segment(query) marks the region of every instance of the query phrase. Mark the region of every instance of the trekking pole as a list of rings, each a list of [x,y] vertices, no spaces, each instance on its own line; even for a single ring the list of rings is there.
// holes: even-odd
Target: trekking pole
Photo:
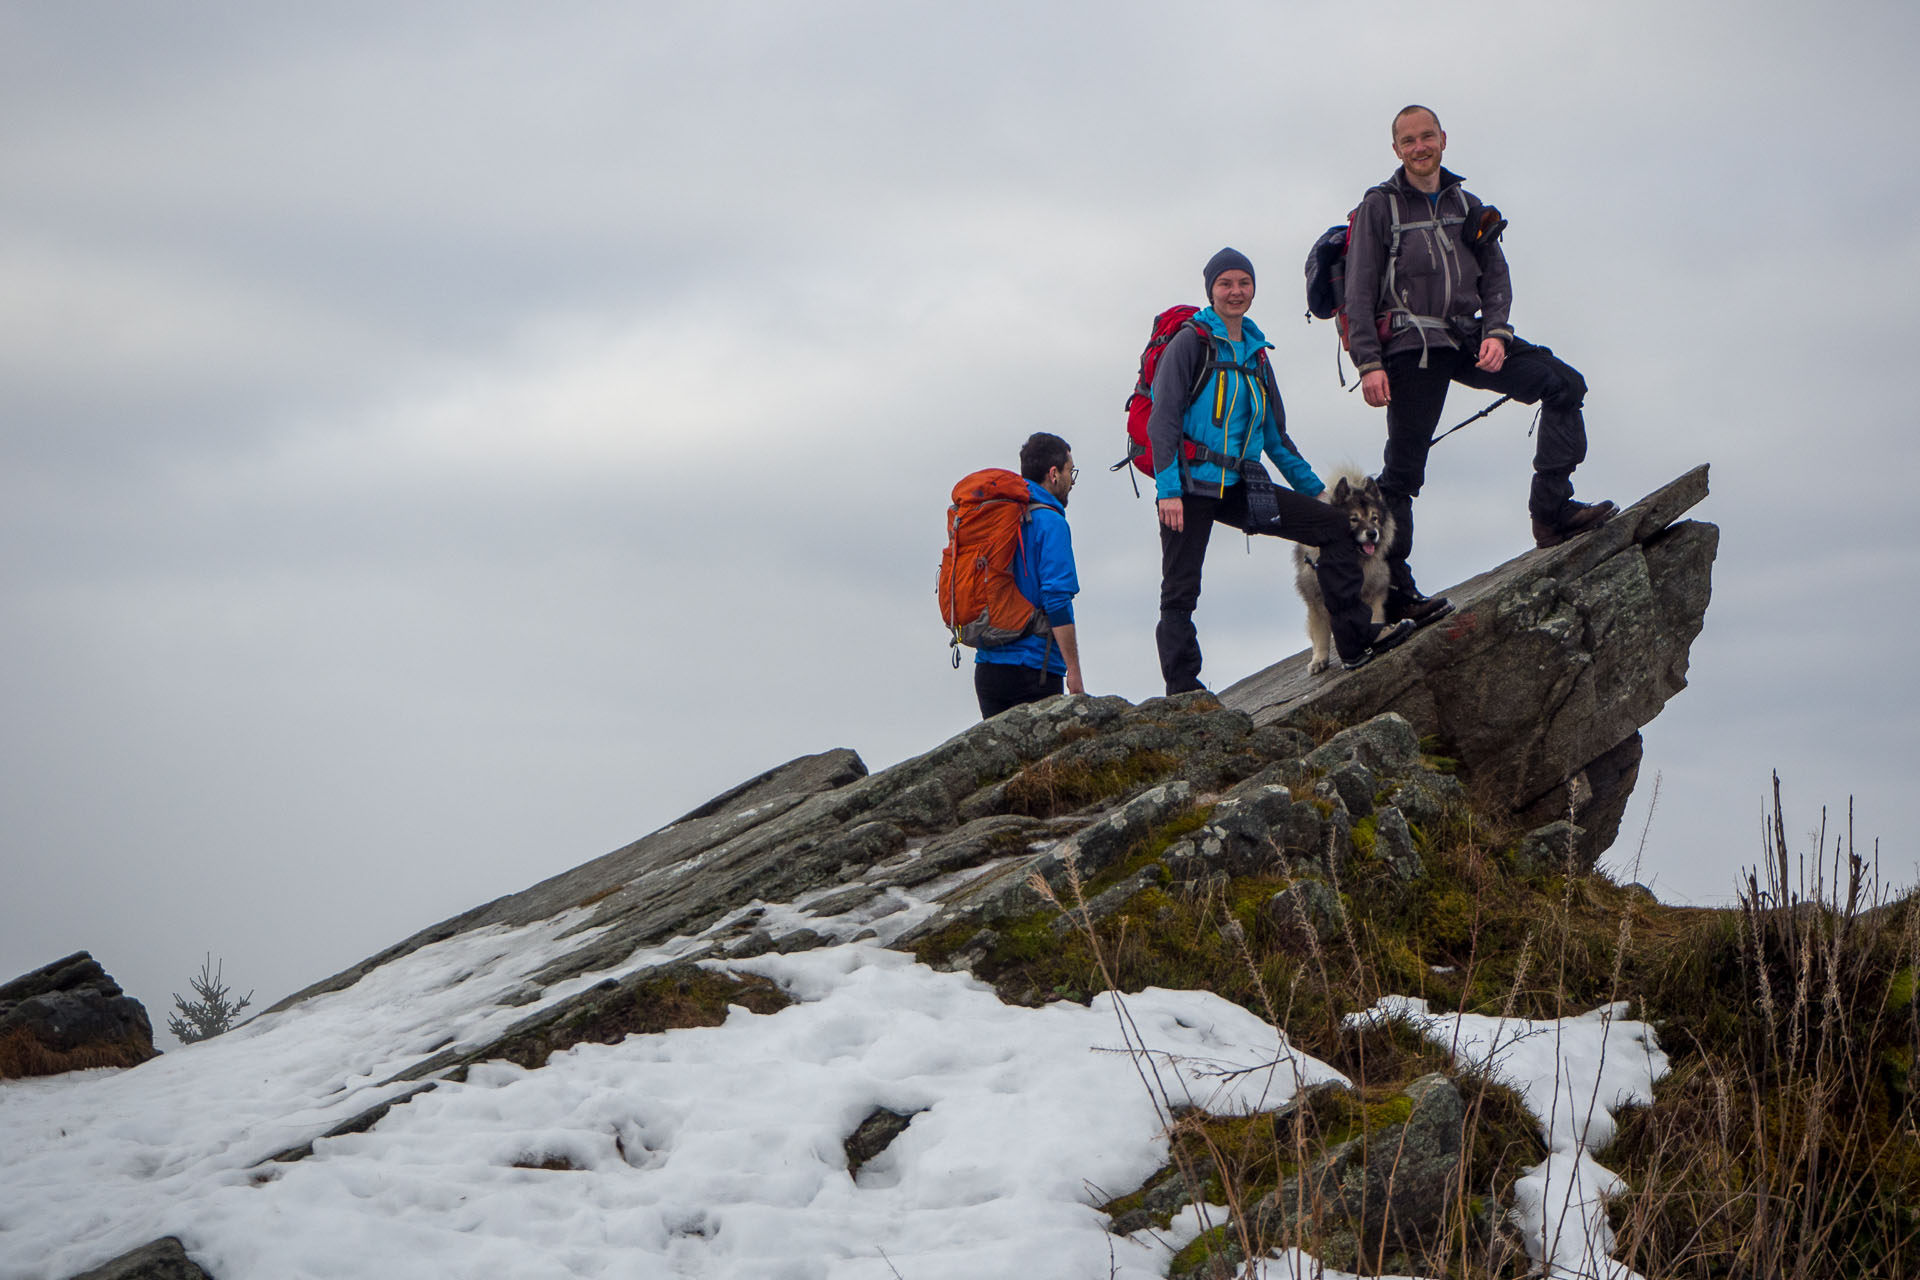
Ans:
[[[1447,436],[1480,419],[1488,416],[1504,404],[1513,399],[1512,395],[1508,394],[1501,397],[1473,415],[1431,439],[1430,445],[1436,444]]]

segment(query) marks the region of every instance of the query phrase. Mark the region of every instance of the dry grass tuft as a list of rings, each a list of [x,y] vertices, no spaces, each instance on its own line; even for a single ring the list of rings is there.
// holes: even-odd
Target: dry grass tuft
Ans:
[[[50,1050],[24,1027],[17,1027],[0,1037],[0,1080],[59,1074],[69,1071],[100,1068],[124,1068],[136,1066],[158,1055],[151,1045],[131,1038],[119,1042],[83,1045],[68,1051]]]
[[[1348,1031],[1343,1018],[1388,993],[1421,996],[1437,1009],[1541,1019],[1576,1015],[1621,999],[1657,1025],[1674,1067],[1651,1108],[1624,1116],[1620,1136],[1602,1158],[1631,1188],[1613,1207],[1617,1257],[1649,1277],[1920,1277],[1920,952],[1920,906],[1887,893],[1870,861],[1822,829],[1796,880],[1776,799],[1763,857],[1736,910],[1671,907],[1599,873],[1582,873],[1570,847],[1562,867],[1517,871],[1510,856],[1519,833],[1464,813],[1419,838],[1425,875],[1406,883],[1364,853],[1293,864],[1276,854],[1270,875],[1146,889],[1105,919],[1091,919],[1077,877],[1045,913],[1008,925],[983,975],[1022,1002],[1114,992],[1123,1037],[1168,1129],[1169,1166],[1146,1187],[1107,1206],[1133,1224],[1163,1221],[1179,1198],[1231,1207],[1175,1258],[1173,1276],[1234,1275],[1242,1259],[1292,1244],[1354,1271],[1454,1278],[1531,1275],[1533,1268],[1506,1218],[1514,1178],[1545,1155],[1532,1117],[1502,1083],[1453,1067],[1446,1053],[1401,1027]],[[1356,1082],[1351,1096],[1309,1098],[1280,1117],[1218,1118],[1176,1107],[1126,1018],[1125,995],[1151,985],[1212,989],[1284,1028],[1290,1044],[1332,1063]],[[1388,1244],[1380,1224],[1356,1224],[1316,1196],[1284,1218],[1249,1211],[1325,1151],[1386,1115],[1410,1081],[1437,1070],[1451,1075],[1465,1102],[1459,1182],[1439,1234],[1415,1250]],[[1298,894],[1273,896],[1305,875],[1330,885],[1340,906],[1331,928],[1307,920]]]

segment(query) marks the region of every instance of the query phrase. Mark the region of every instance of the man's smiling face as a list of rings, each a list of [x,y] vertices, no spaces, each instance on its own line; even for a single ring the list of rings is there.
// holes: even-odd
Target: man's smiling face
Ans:
[[[1409,177],[1419,180],[1432,179],[1439,171],[1446,144],[1446,136],[1431,113],[1423,109],[1415,109],[1402,114],[1394,123],[1393,151],[1405,167]]]

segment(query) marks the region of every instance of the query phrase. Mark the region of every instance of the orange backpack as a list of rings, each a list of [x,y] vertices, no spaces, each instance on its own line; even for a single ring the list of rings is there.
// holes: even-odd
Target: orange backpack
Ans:
[[[1020,475],[997,467],[970,473],[955,486],[947,517],[949,541],[942,557],[936,590],[942,618],[952,634],[953,664],[959,666],[959,644],[980,648],[998,647],[1036,634],[1051,634],[1045,615],[1016,588],[1013,567],[1016,556],[1021,553],[1032,501],[1027,483]]]

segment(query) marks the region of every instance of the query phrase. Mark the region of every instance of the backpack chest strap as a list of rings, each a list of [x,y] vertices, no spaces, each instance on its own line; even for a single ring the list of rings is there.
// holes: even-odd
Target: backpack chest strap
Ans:
[[[1417,220],[1403,220],[1399,193],[1389,188],[1384,188],[1389,196],[1391,241],[1389,252],[1389,260],[1398,257],[1403,232],[1418,230],[1443,230],[1449,227],[1464,225],[1466,217],[1463,198],[1463,212],[1459,214],[1439,214],[1437,204],[1433,207],[1433,216]],[[1442,199],[1456,188],[1450,187],[1440,195]]]

